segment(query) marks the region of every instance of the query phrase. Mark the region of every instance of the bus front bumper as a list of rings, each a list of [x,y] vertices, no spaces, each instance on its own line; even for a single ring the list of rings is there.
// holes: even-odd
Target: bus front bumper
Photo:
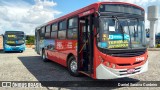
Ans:
[[[148,59],[145,64],[137,67],[135,67],[135,73],[127,73],[127,69],[117,69],[109,68],[105,66],[102,64],[99,65],[96,69],[96,78],[99,79],[114,79],[119,78],[128,77],[142,73],[147,71],[148,69]]]
[[[7,47],[9,48],[4,48],[4,51],[24,51],[25,49],[25,47]]]

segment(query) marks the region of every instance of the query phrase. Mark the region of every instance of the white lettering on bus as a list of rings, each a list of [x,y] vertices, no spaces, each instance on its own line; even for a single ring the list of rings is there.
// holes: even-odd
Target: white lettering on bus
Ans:
[[[90,13],[90,11],[87,11],[82,14],[85,15],[86,15]]]
[[[63,47],[62,42],[57,42],[57,49],[63,49]]]
[[[141,61],[142,61],[146,58],[142,57],[137,57],[136,60],[136,62]]]
[[[68,42],[67,47],[68,48],[72,48],[72,42]]]

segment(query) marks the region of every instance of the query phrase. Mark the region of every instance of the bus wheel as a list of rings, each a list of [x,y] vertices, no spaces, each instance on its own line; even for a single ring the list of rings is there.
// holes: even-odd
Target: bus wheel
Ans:
[[[42,58],[44,62],[48,62],[49,61],[46,57],[45,50],[43,50],[42,53]]]
[[[79,76],[79,74],[77,70],[77,68],[78,68],[76,59],[73,57],[73,56],[69,58],[68,63],[69,61],[68,65],[68,69],[71,75],[75,76]]]
[[[21,53],[23,53],[23,51],[18,51]]]

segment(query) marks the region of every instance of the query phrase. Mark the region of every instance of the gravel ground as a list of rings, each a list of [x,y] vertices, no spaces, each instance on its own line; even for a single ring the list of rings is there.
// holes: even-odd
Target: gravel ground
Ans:
[[[32,49],[28,49],[23,53],[3,53],[1,50],[0,55],[0,81],[85,81],[94,80],[86,76],[76,77],[71,76],[68,72],[66,68],[53,62],[50,62],[44,63],[39,55],[37,55],[35,51]],[[126,81],[131,80],[150,81],[160,81],[160,69],[159,71],[160,65],[160,51],[149,51],[149,68],[148,72],[128,78],[117,79],[117,80]],[[146,90],[155,90],[155,89],[159,90],[160,88],[158,87],[151,88],[147,87],[115,87],[111,88],[105,87],[62,87],[64,88],[58,87],[45,87],[41,88],[0,88],[0,90],[4,89],[11,90],[9,89],[16,90],[21,90],[23,89],[28,90],[32,89],[37,90],[47,90],[51,89],[56,90],[98,90],[96,89],[103,90],[113,89],[124,90],[140,90],[138,89]]]

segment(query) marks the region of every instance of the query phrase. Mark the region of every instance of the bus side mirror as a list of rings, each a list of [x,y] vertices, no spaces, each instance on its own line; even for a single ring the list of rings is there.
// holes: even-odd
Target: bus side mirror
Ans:
[[[24,40],[26,40],[26,36],[28,35],[24,34]]]
[[[94,25],[97,29],[99,26],[99,19],[100,18],[96,17],[94,19]]]
[[[99,32],[99,19],[100,18],[96,17],[94,19],[94,26],[95,26],[97,31],[96,32],[94,36],[97,37],[97,36]]]

